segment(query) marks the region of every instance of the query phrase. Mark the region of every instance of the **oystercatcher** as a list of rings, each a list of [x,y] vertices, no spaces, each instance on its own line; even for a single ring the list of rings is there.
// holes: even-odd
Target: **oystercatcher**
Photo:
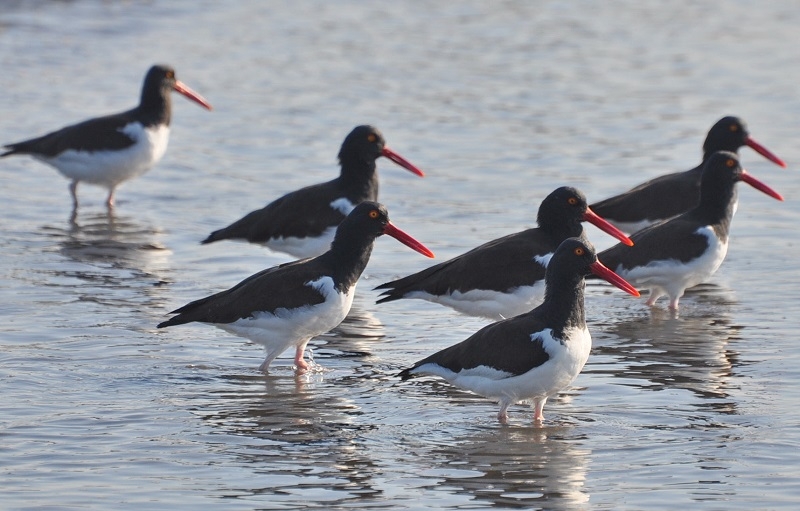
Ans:
[[[704,155],[703,160],[697,167],[687,171],[664,175],[645,182],[622,194],[604,200],[591,205],[595,212],[626,233],[635,232],[645,227],[688,211],[698,204],[700,193],[700,182],[704,167],[710,156],[718,151],[737,152],[739,148],[746,145],[781,167],[787,167],[783,161],[751,137],[743,121],[737,117],[727,116],[715,123],[709,131],[703,146]]]
[[[376,288],[385,290],[377,304],[405,298],[418,298],[445,305],[465,314],[486,317],[494,320],[512,317],[529,311],[543,300],[546,268],[553,253],[562,241],[568,238],[584,236],[581,221],[587,221],[627,244],[632,243],[625,235],[597,215],[589,208],[584,194],[572,187],[560,187],[548,195],[540,205],[537,216],[538,227],[493,240],[454,258],[400,279],[380,285]]]
[[[306,187],[287,194],[268,204],[263,208],[252,212],[227,227],[213,232],[201,243],[206,244],[225,239],[241,240],[264,245],[273,250],[287,253],[296,257],[312,257],[327,251],[337,227],[357,204],[364,201],[376,201],[378,196],[378,181],[376,161],[379,157],[384,156],[417,175],[424,176],[422,171],[400,155],[387,147],[383,136],[374,126],[362,125],[353,129],[343,142],[338,156],[341,168],[340,175],[334,180]]]
[[[124,112],[90,119],[60,129],[40,137],[5,145],[6,151],[0,157],[18,154],[29,155],[56,168],[60,173],[71,180],[70,187],[74,211],[78,208],[77,187],[80,181],[107,188],[109,192],[106,203],[109,208],[113,207],[115,190],[123,182],[143,174],[162,158],[167,148],[171,115],[171,104],[170,91],[176,91],[211,111],[211,104],[176,78],[173,68],[163,65],[155,65],[150,68],[145,77],[139,106]]]
[[[229,289],[190,303],[172,312],[177,315],[156,326],[161,328],[193,322],[207,323],[265,346],[267,354],[259,369],[265,373],[273,359],[291,346],[296,348],[294,363],[300,372],[309,368],[303,357],[304,349],[311,338],[334,328],[344,319],[351,307],[357,282],[368,262],[375,239],[384,233],[391,236],[413,249],[429,257],[434,254],[422,244],[392,224],[385,206],[367,200],[356,206],[340,225],[329,250],[318,257],[287,263],[267,269],[255,274]]]
[[[700,201],[693,209],[676,217],[634,233],[631,237],[635,245],[631,247],[618,244],[600,253],[598,257],[607,266],[639,288],[650,290],[647,306],[653,306],[659,297],[668,295],[670,299],[669,308],[677,311],[680,298],[686,289],[706,281],[719,267],[727,254],[730,224],[737,205],[736,183],[742,181],[778,200],[783,200],[782,196],[749,174],[742,168],[736,155],[731,152],[722,151],[712,154],[704,166],[701,182]]]
[[[587,361],[591,347],[591,337],[585,321],[584,300],[585,276],[590,273],[596,274],[629,293],[638,296],[638,292],[620,277],[598,262],[594,248],[588,241],[578,238],[569,238],[561,243],[553,255],[546,271],[546,288],[544,302],[532,311],[488,325],[460,343],[433,354],[401,372],[399,376],[405,380],[414,375],[437,375],[458,387],[500,402],[498,420],[506,423],[508,406],[523,400],[532,400],[534,408],[534,420],[540,422],[544,419],[542,411],[546,400],[572,383]]]

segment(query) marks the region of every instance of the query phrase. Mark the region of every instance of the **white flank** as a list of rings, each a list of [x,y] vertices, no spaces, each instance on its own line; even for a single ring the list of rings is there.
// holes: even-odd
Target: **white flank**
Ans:
[[[728,243],[720,240],[711,226],[702,226],[694,232],[706,237],[709,245],[707,250],[699,257],[684,264],[675,259],[655,260],[646,265],[628,270],[624,270],[621,265],[614,271],[639,289],[649,289],[651,298],[666,295],[673,299],[681,297],[686,289],[704,282],[714,274],[723,262],[727,252]]]
[[[495,320],[509,318],[528,312],[544,301],[545,287],[544,279],[536,282],[531,286],[522,286],[515,288],[510,292],[500,292],[491,290],[479,289],[464,292],[456,291],[443,295],[438,296],[422,291],[411,291],[404,297],[421,299],[447,306],[459,312],[472,316],[484,317]],[[537,256],[533,259],[546,268],[553,254],[549,253],[542,256]]]
[[[468,369],[455,373],[436,364],[426,364],[412,371],[415,374],[430,374],[442,377],[453,385],[491,399],[503,402],[514,403],[522,401],[552,397],[571,384],[580,372],[588,359],[591,348],[591,336],[587,328],[566,330],[564,336],[569,340],[564,343],[553,337],[551,328],[531,334],[532,339],[539,337],[543,339],[544,348],[551,357],[547,362],[521,375],[514,376],[507,372],[484,366]]]
[[[302,258],[315,257],[328,251],[335,236],[337,226],[328,227],[319,237],[285,237],[271,238],[263,244],[272,250],[286,253],[298,258]],[[330,203],[331,208],[339,211],[346,216],[356,207],[347,198],[339,198]]]
[[[145,129],[138,121],[124,126],[120,131],[131,137],[136,142],[128,148],[118,150],[96,151],[80,151],[68,150],[52,158],[37,156],[38,159],[58,169],[60,173],[71,179],[110,188],[114,188],[122,182],[142,174],[148,170],[163,157],[167,148],[169,136],[169,127],[162,125]]]
[[[328,251],[335,235],[337,227],[333,226],[328,228],[318,237],[286,237],[272,238],[263,244],[272,250],[286,253],[298,258],[316,257]]]
[[[304,345],[312,338],[328,331],[340,324],[348,313],[351,307],[355,290],[355,284],[345,294],[335,291],[333,279],[327,276],[304,284],[321,292],[325,300],[319,304],[290,309],[284,308],[277,309],[274,313],[259,312],[250,318],[238,320],[232,323],[214,325],[233,334],[247,338],[264,346],[267,351],[267,358],[271,360],[290,347]]]
[[[344,198],[340,198],[335,200],[330,203],[330,207],[335,210],[339,211],[346,216],[350,214],[355,207],[348,199]]]

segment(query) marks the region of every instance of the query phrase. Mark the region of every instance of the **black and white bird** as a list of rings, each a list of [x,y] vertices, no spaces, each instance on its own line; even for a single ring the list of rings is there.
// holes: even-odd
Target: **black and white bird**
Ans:
[[[273,359],[290,347],[296,347],[294,362],[300,372],[309,368],[302,355],[309,340],[336,327],[350,311],[357,282],[369,260],[375,239],[385,233],[430,258],[434,254],[422,244],[390,222],[386,208],[379,203],[367,201],[358,205],[339,226],[329,250],[320,256],[275,266],[255,274],[229,289],[192,302],[172,312],[177,315],[157,325],[161,328],[193,322],[207,323],[265,346],[267,354],[259,369],[265,373]]]
[[[376,289],[384,290],[377,304],[405,298],[417,298],[445,305],[465,314],[484,317],[495,320],[512,317],[529,311],[544,300],[546,267],[556,249],[566,238],[583,236],[584,230],[581,222],[587,221],[626,244],[632,243],[625,235],[593,212],[589,207],[583,193],[573,187],[560,187],[551,193],[542,201],[537,214],[537,227],[496,239],[449,260],[408,276],[380,285]]]
[[[143,174],[162,158],[166,151],[169,137],[171,116],[171,91],[176,91],[207,109],[211,110],[211,105],[202,97],[176,78],[173,68],[163,65],[155,65],[150,68],[145,77],[139,105],[131,110],[101,117],[92,118],[60,129],[40,137],[5,145],[6,151],[0,157],[12,155],[29,155],[55,168],[71,181],[69,186],[75,211],[78,207],[77,188],[80,181],[109,189],[106,204],[109,208],[113,207],[115,190],[123,182]]]
[[[545,300],[538,307],[524,314],[488,325],[460,343],[433,354],[401,372],[399,376],[405,380],[415,375],[434,375],[445,379],[453,385],[499,402],[498,420],[506,423],[508,406],[521,401],[532,401],[535,421],[542,421],[545,402],[572,383],[587,361],[591,347],[591,337],[585,321],[584,300],[585,276],[590,273],[595,274],[637,297],[638,291],[599,262],[593,247],[586,239],[570,238],[561,243],[553,255],[547,268]]]
[[[680,299],[686,289],[706,281],[715,273],[722,263],[728,250],[730,224],[737,206],[736,182],[742,181],[776,199],[783,201],[782,196],[744,170],[733,152],[721,151],[712,155],[707,161],[703,170],[699,203],[691,210],[671,219],[639,231],[630,236],[635,245],[631,247],[618,244],[600,253],[598,257],[607,266],[640,289],[648,289],[650,293],[646,304],[651,307],[662,296],[667,295],[670,299],[669,308],[677,312]]]
[[[703,160],[698,166],[688,171],[666,174],[643,183],[626,192],[590,205],[595,212],[623,231],[630,233],[683,213],[695,207],[699,201],[701,176],[705,165],[711,155],[719,151],[737,152],[740,147],[748,146],[769,160],[782,167],[787,167],[783,161],[751,137],[744,122],[736,117],[729,116],[721,119],[711,127],[703,145]]]
[[[383,156],[419,176],[425,176],[421,170],[387,146],[381,133],[373,126],[363,125],[355,127],[345,139],[338,155],[341,168],[339,177],[330,181],[306,187],[287,194],[268,204],[263,208],[252,212],[225,228],[212,232],[201,244],[206,244],[226,239],[239,240],[264,245],[273,250],[286,253],[296,257],[312,257],[327,251],[337,227],[356,205],[364,201],[377,201],[379,185],[376,160]]]

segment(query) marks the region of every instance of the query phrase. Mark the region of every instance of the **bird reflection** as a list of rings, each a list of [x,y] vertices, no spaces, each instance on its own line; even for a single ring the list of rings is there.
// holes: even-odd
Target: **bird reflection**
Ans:
[[[589,501],[589,493],[584,488],[590,451],[577,440],[568,436],[573,434],[571,427],[549,427],[543,428],[521,427],[491,428],[481,430],[473,436],[458,439],[458,443],[433,450],[430,458],[443,461],[428,472],[436,481],[436,487],[452,489],[470,496],[477,503],[506,508],[569,510],[578,509]]]
[[[139,305],[142,292],[147,298],[147,302],[155,306],[161,304],[161,299],[152,295],[152,290],[166,282],[170,252],[160,241],[163,233],[157,228],[146,226],[131,218],[115,216],[111,210],[107,212],[86,215],[80,224],[77,218],[71,219],[66,228],[49,225],[42,227],[41,234],[56,243],[58,252],[73,264],[59,264],[50,274],[48,284],[73,288],[81,294],[81,300],[124,306]],[[127,293],[132,290],[141,292],[135,298]]]
[[[618,378],[646,380],[647,384],[640,385],[643,389],[654,390],[677,388],[688,390],[703,398],[711,398],[724,401],[708,402],[703,405],[716,408],[722,413],[734,413],[734,404],[728,394],[728,384],[739,361],[739,353],[730,347],[731,341],[740,339],[739,331],[742,327],[734,324],[729,311],[731,300],[725,289],[710,285],[692,291],[697,295],[697,305],[684,307],[680,317],[671,311],[656,308],[645,310],[635,318],[610,323],[605,331],[618,338],[594,345],[593,355],[605,355],[613,357],[616,361],[613,365],[604,364],[600,370],[588,365],[584,372],[609,372]]]
[[[191,396],[190,411],[214,427],[215,432],[240,437],[237,441],[225,441],[226,450],[242,460],[244,466],[262,467],[264,478],[248,477],[244,483],[229,482],[230,489],[239,494],[272,495],[288,504],[298,504],[309,499],[304,490],[324,484],[327,505],[333,508],[357,498],[363,498],[382,493],[373,477],[379,470],[365,446],[363,436],[378,426],[358,423],[362,410],[344,392],[335,390],[337,383],[329,383],[321,377],[307,374],[298,375],[278,370],[277,374],[245,376],[224,376],[214,383],[214,389]]]

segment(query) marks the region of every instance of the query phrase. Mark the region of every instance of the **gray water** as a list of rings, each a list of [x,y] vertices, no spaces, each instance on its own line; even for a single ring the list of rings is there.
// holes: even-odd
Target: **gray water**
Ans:
[[[797,221],[800,214],[798,61],[800,9],[796,2],[507,2],[194,2],[0,1],[0,142],[17,141],[69,123],[134,106],[146,68],[159,61],[175,65],[179,77],[215,105],[210,113],[175,95],[172,139],[165,159],[150,173],[121,187],[113,217],[104,213],[104,190],[83,186],[78,218],[71,224],[67,182],[52,169],[25,157],[0,161],[0,509],[458,509],[796,509],[800,500],[800,361]],[[575,185],[596,201],[656,175],[695,166],[706,131],[717,119],[730,114],[745,118],[754,137],[789,163],[781,170],[746,148],[740,152],[747,170],[785,195],[783,204],[742,185],[728,258],[710,282],[688,292],[677,317],[607,286],[589,285],[585,304],[594,345],[589,362],[572,387],[547,404],[545,426],[534,426],[529,407],[513,406],[508,426],[497,424],[495,404],[430,378],[401,383],[395,373],[426,355],[460,341],[487,323],[426,302],[404,301],[376,306],[375,284],[425,268],[431,262],[389,238],[379,239],[349,317],[339,328],[310,342],[323,372],[294,377],[289,353],[275,361],[269,377],[258,374],[263,348],[204,324],[156,331],[166,312],[288,258],[259,247],[227,242],[200,247],[203,236],[288,191],[335,177],[338,146],[353,126],[369,122],[381,128],[390,146],[428,172],[422,180],[382,159],[381,196],[395,224],[426,243],[442,261],[490,239],[531,226],[540,200],[559,185]],[[593,227],[588,233],[600,249],[613,242]]]

